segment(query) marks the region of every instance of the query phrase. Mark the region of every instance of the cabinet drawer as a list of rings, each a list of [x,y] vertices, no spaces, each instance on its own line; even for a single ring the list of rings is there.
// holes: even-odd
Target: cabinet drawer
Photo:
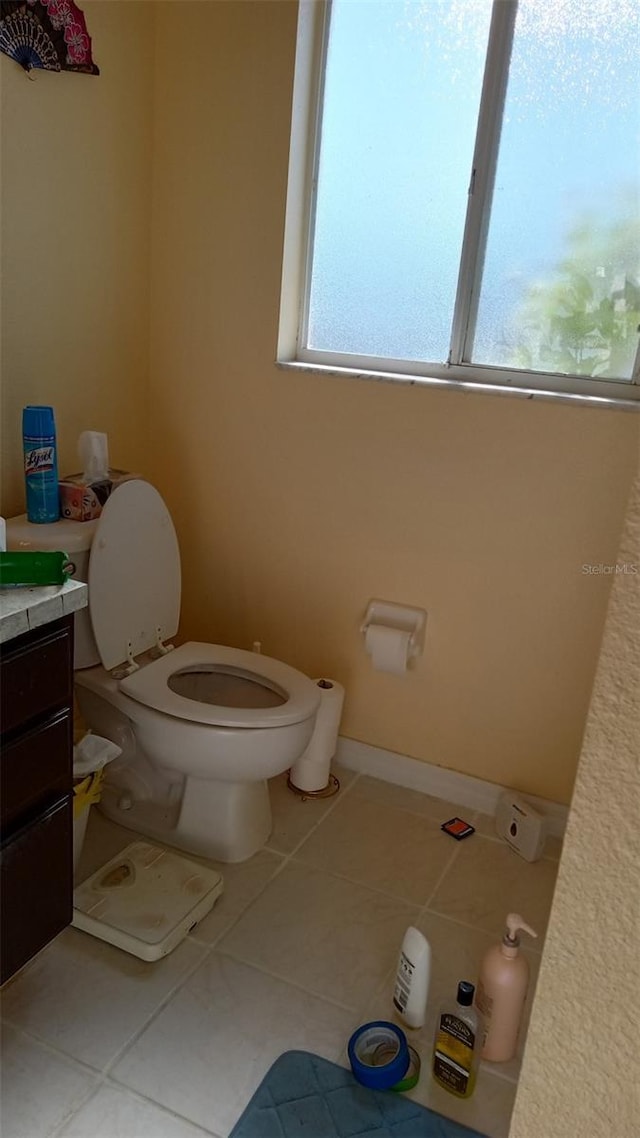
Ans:
[[[72,783],[72,766],[71,762],[73,730],[71,710],[65,710],[46,722],[19,736],[3,747],[0,763],[0,822],[3,832],[12,825],[30,808],[32,814],[54,799],[58,800],[64,794],[70,792]]]
[[[2,730],[4,734],[49,712],[69,705],[71,701],[73,652],[72,618],[64,618],[10,641],[0,659],[0,675]]]
[[[2,891],[1,895],[0,936],[1,960],[0,982],[4,982],[65,927],[72,921],[72,810],[71,797],[67,796],[55,804],[35,822],[18,833],[1,848],[0,859]]]

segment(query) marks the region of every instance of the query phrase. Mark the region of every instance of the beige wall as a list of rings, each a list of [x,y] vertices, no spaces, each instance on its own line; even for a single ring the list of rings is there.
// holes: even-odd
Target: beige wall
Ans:
[[[152,474],[170,503],[179,530],[184,560],[183,634],[247,647],[258,638],[265,650],[315,675],[326,673],[342,681],[348,690],[342,732],[354,738],[565,802],[569,800],[611,579],[581,574],[582,563],[613,563],[632,474],[639,417],[629,414],[287,373],[274,367],[296,18],[294,2],[243,3],[182,4],[179,22],[172,3],[158,6],[152,301]],[[371,596],[422,606],[430,612],[425,655],[405,679],[372,671],[357,627]]]
[[[569,1133],[592,1138],[630,1138],[638,1133],[638,1048],[635,1005],[640,981],[639,935],[640,931],[640,836],[637,825],[640,794],[640,469],[618,558],[620,564],[636,565],[636,573],[620,574],[614,582],[539,978],[510,1133],[511,1138],[551,1138]]]
[[[274,367],[296,18],[294,2],[197,3],[159,4],[129,2],[125,5],[103,1],[86,5],[101,77],[38,74],[32,82],[2,56],[3,377],[5,514],[23,509],[19,413],[26,402],[52,402],[56,408],[63,470],[76,467],[76,434],[88,427],[109,431],[114,464],[141,469],[158,483],[174,512],[184,559],[183,635],[247,646],[259,638],[268,651],[313,674],[332,674],[348,688],[342,732],[358,739],[558,800],[569,799],[611,578],[581,573],[582,564],[614,562],[638,433],[638,416],[287,373]],[[425,655],[404,679],[372,671],[357,628],[371,596],[422,606],[430,612]],[[151,371],[149,364],[149,286],[151,290]],[[157,10],[155,89],[153,27]]]
[[[152,118],[153,5],[115,2],[83,3],[101,77],[37,72],[31,81],[14,62],[0,55],[2,154],[2,513],[8,515],[24,510],[21,439],[21,410],[26,403],[50,403],[55,407],[62,473],[77,470],[76,436],[86,427],[109,432],[113,464],[133,468],[144,465],[148,398],[148,302]]]

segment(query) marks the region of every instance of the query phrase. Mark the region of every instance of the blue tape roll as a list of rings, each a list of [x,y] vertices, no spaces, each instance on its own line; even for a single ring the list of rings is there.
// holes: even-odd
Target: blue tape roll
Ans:
[[[354,1032],[349,1041],[347,1050],[352,1071],[358,1082],[367,1087],[379,1090],[390,1089],[406,1076],[410,1063],[410,1055],[407,1040],[403,1031],[393,1023],[386,1021],[374,1021],[363,1025]]]

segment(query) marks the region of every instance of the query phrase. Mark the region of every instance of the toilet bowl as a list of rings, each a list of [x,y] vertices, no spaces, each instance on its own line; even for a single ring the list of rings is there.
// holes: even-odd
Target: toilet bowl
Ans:
[[[106,502],[100,518],[94,523],[63,522],[28,529],[55,530],[54,548],[65,548],[63,528],[74,527],[74,559],[79,551],[77,526],[85,532],[88,557],[89,613],[97,654],[83,650],[82,664],[94,664],[75,671],[77,702],[88,728],[120,745],[123,753],[109,768],[99,809],[112,819],[137,832],[200,855],[226,862],[242,861],[254,854],[268,839],[272,823],[267,780],[286,770],[302,755],[313,733],[320,695],[316,685],[299,671],[271,657],[226,646],[191,641],[175,648],[169,642],[177,631],[180,606],[180,560],[177,538],[167,507],[154,487],[140,479],[123,483]],[[86,649],[91,634],[81,627],[76,631]],[[39,534],[39,548],[45,548],[50,536]]]

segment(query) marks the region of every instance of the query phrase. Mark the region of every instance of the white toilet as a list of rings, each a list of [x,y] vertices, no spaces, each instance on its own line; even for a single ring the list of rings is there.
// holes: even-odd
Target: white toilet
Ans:
[[[89,583],[89,608],[76,614],[76,699],[88,727],[122,747],[123,755],[110,765],[100,807],[107,816],[137,832],[200,855],[227,862],[245,861],[263,845],[272,829],[267,779],[290,768],[311,740],[321,693],[307,676],[281,662],[258,653],[193,641],[173,649],[169,642],[178,629],[180,605],[180,558],[176,534],[169,512],[159,493],[145,481],[133,480],[122,484],[106,502],[101,517],[92,523],[63,521],[49,525],[32,525],[22,518],[8,522],[10,548],[64,549],[77,564],[76,577]]]

